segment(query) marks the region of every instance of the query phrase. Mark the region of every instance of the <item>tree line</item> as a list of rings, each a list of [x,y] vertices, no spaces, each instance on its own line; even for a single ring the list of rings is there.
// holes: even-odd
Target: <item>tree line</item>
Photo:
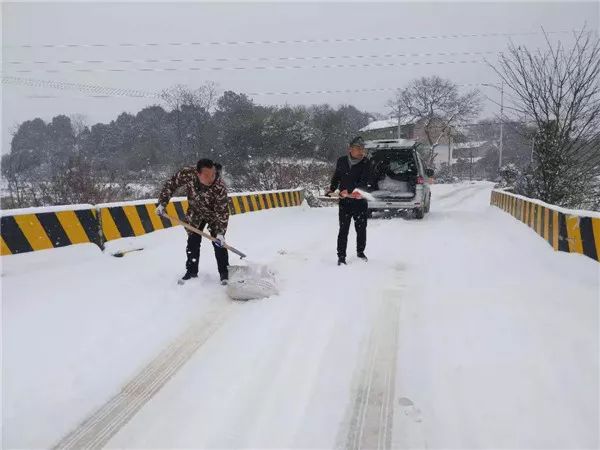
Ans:
[[[323,163],[332,161],[343,151],[354,134],[369,122],[369,114],[349,105],[335,108],[327,104],[309,106],[260,106],[245,95],[228,91],[217,97],[211,84],[194,91],[178,85],[162,94],[167,107],[155,105],[144,108],[136,114],[122,113],[108,124],[100,123],[89,126],[78,117],[57,116],[47,123],[38,118],[21,123],[12,139],[10,153],[2,157],[2,172],[9,185],[10,198],[5,200],[5,208],[61,203],[115,201],[130,197],[132,185],[158,186],[168,175],[182,165],[190,165],[203,156],[222,163],[233,189],[261,188],[268,180],[250,173],[250,168],[259,168],[263,173],[272,170],[278,174],[286,172],[271,166],[276,163],[282,164],[301,160],[305,170],[323,167]],[[290,184],[296,180],[278,176],[279,182]],[[89,187],[81,189],[87,178]],[[154,194],[151,188],[145,195]]]
[[[347,148],[348,141],[373,118],[385,118],[347,105],[335,108],[327,104],[308,106],[266,106],[257,104],[244,94],[227,91],[219,96],[214,84],[208,83],[195,90],[176,85],[162,93],[162,105],[149,106],[134,114],[123,113],[109,123],[89,126],[79,117],[57,116],[47,123],[38,118],[21,123],[12,139],[10,153],[2,157],[2,173],[8,184],[8,197],[1,198],[3,208],[56,204],[105,202],[153,196],[161,182],[173,171],[202,157],[211,158],[223,164],[230,188],[237,190],[288,188],[300,185],[312,189],[325,186],[331,162]],[[422,125],[421,149],[425,162],[434,163],[436,147],[448,133],[457,141],[489,141],[487,152],[477,163],[487,177],[522,195],[565,207],[600,209],[600,40],[586,29],[574,34],[574,41],[569,47],[547,40],[547,47],[533,50],[511,44],[493,67],[505,89],[509,114],[476,122],[481,110],[482,95],[476,90],[461,93],[457,84],[437,76],[417,78],[399,90],[388,103],[390,116]],[[504,122],[502,167],[500,167],[498,124]],[[452,173],[451,167],[438,172],[438,181]]]

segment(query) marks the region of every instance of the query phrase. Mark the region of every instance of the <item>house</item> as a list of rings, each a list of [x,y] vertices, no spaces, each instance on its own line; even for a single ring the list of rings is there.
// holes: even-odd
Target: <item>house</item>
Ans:
[[[415,121],[409,118],[398,120],[398,118],[389,118],[389,119],[373,121],[366,126],[359,130],[364,139],[368,140],[383,139],[408,139],[413,140],[429,148],[428,140],[424,129],[423,120],[419,120]],[[439,169],[442,163],[448,161],[448,149],[446,136],[442,136],[434,150],[435,157],[433,161],[435,169]],[[398,128],[400,125],[400,137],[398,134]]]
[[[449,148],[447,136],[443,134],[433,151],[433,167],[437,172],[450,163],[453,167],[453,173],[461,178],[478,177],[485,177],[485,168],[478,164],[489,152],[496,149],[497,143],[490,141],[473,141],[467,140],[468,132],[458,129],[458,133],[451,144],[452,152],[452,157],[449,161]],[[398,139],[398,128],[399,122],[397,118],[389,118],[389,119],[373,121],[359,131],[365,140],[385,139]],[[412,140],[425,146],[425,154],[429,146],[422,120],[418,121],[402,120],[400,124],[400,138]],[[464,142],[454,142],[455,139]]]
[[[460,159],[466,159],[473,160],[474,163],[482,159],[490,148],[491,142],[487,141],[468,141],[466,142],[453,143],[452,147],[452,151],[453,163]]]
[[[396,139],[400,138],[409,139],[414,139],[414,124],[410,121],[404,120],[400,121],[400,137],[398,134],[398,130],[399,120],[396,118],[389,118],[391,119],[379,120],[370,122],[368,125],[359,130],[365,140],[390,139]]]
[[[483,160],[489,152],[498,150],[495,141],[468,141],[466,142],[453,143],[452,148],[452,169],[453,175],[463,179],[469,179],[473,178],[480,179],[485,179],[489,177]]]

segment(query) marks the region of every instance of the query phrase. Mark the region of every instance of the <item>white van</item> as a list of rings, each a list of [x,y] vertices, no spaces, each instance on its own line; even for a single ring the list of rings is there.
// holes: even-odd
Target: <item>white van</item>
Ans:
[[[431,197],[429,179],[434,173],[432,169],[426,168],[417,150],[418,143],[407,147],[406,140],[373,140],[364,142],[368,152],[372,169],[370,192],[375,199],[368,201],[369,212],[388,210],[392,211],[409,210],[413,211],[416,218],[421,219],[430,211]]]

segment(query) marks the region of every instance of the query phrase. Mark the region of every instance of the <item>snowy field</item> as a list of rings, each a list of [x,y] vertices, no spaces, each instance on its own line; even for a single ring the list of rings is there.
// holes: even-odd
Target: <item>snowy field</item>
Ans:
[[[600,264],[580,255],[557,253],[526,226],[489,204],[490,183],[433,186],[432,211],[424,220],[374,219],[368,223],[367,264],[355,258],[353,230],[350,235],[348,267],[336,267],[337,208],[290,208],[232,216],[227,240],[250,256],[250,260],[267,264],[279,273],[282,294],[274,298],[243,303],[230,301],[220,286],[212,249],[203,245],[199,278],[179,287],[175,282],[184,272],[185,231],[178,227],[137,238],[111,242],[105,255],[92,245],[82,245],[2,258],[2,448],[102,445],[115,448],[597,448],[598,444]],[[110,251],[144,247],[119,259],[111,256]]]

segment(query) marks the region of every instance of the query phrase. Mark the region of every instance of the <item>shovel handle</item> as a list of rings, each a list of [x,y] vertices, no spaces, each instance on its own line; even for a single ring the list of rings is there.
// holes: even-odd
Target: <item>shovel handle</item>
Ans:
[[[175,217],[169,215],[165,213],[161,215],[168,219],[169,219],[173,222],[183,226],[185,228],[210,240],[214,242],[219,241],[219,240],[213,237],[209,234],[204,232],[197,228]],[[233,247],[225,243],[222,243],[221,246],[226,249],[238,255],[242,259],[246,257],[246,255],[240,251]]]

